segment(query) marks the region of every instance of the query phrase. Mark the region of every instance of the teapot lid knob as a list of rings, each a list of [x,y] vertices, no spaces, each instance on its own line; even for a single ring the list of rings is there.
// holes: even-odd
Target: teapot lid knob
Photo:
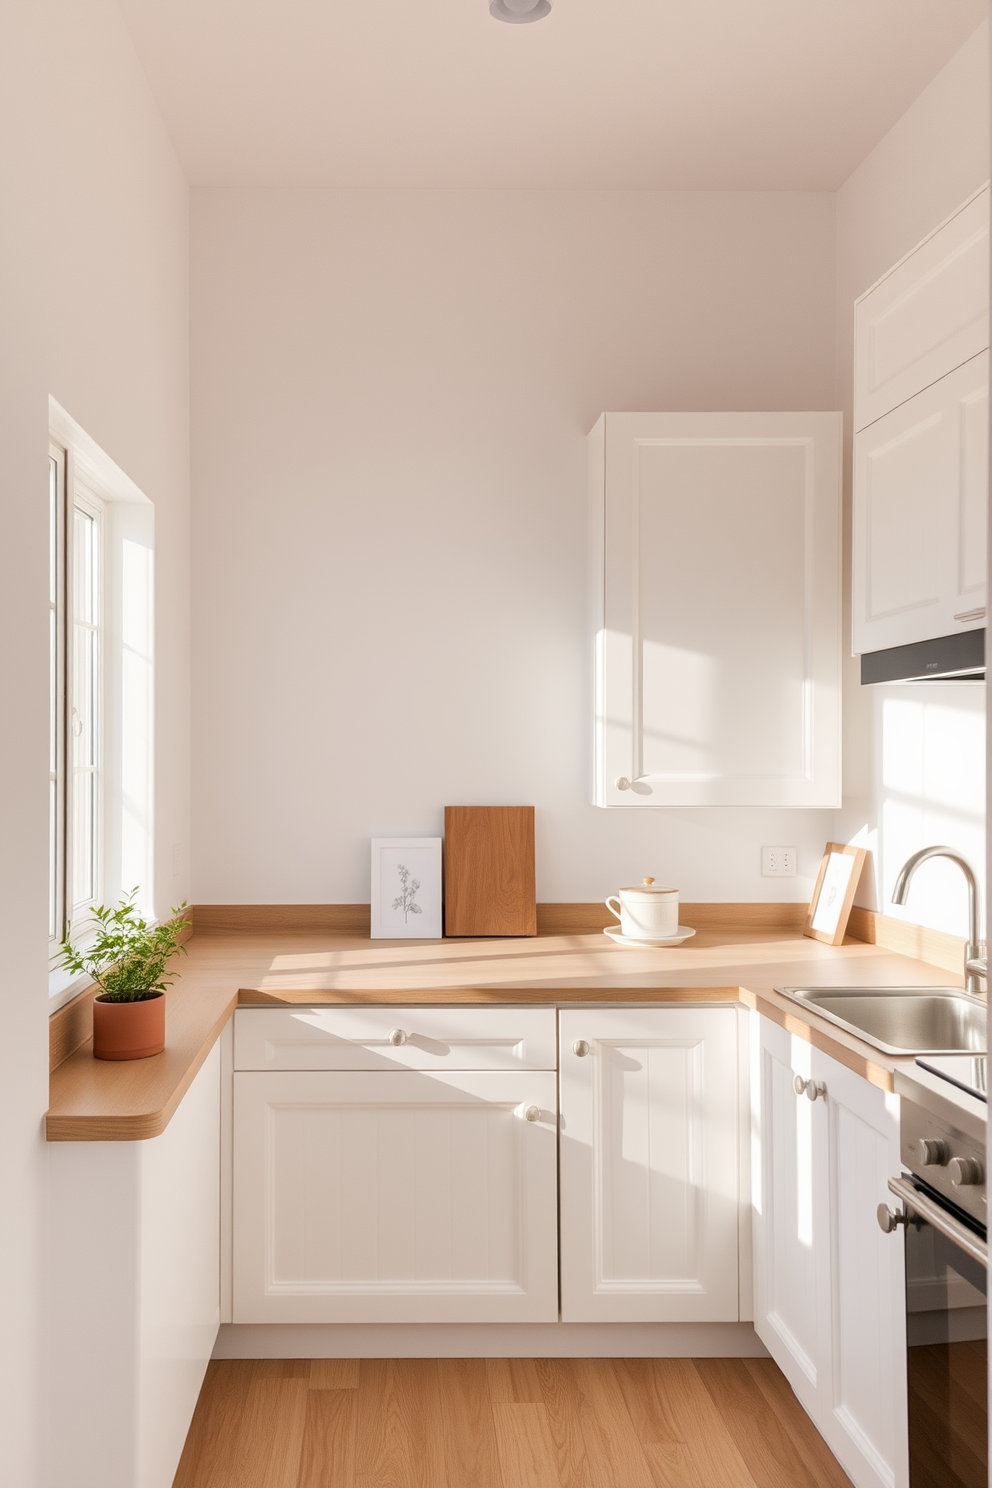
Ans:
[[[653,885],[655,881],[654,877],[646,876],[648,877],[644,877],[642,881],[645,886],[649,886]]]

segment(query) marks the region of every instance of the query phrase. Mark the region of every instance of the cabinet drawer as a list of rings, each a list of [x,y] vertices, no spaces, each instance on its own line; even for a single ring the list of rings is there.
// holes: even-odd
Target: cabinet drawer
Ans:
[[[239,1008],[235,1014],[234,1067],[238,1070],[339,1071],[444,1070],[553,1070],[555,1066],[556,1017],[554,1007],[350,1007],[303,1006],[291,1008]]]

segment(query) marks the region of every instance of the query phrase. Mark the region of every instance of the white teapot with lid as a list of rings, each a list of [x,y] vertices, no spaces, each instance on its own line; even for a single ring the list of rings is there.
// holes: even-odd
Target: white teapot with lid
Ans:
[[[679,890],[674,888],[657,886],[653,877],[645,877],[637,887],[621,887],[618,896],[611,896],[604,901],[605,905],[620,922],[622,934],[627,939],[657,940],[676,937],[679,930]]]

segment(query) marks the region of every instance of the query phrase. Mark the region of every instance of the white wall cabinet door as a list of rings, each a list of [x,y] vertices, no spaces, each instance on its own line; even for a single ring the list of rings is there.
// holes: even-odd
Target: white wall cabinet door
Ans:
[[[518,1322],[557,1320],[556,1088],[554,1072],[404,1071],[389,1072],[236,1072],[234,1076],[234,1200],[233,1317],[235,1322]]]
[[[737,1016],[735,1008],[590,1009],[560,1012],[561,1168],[561,1273],[562,1321],[728,1321],[738,1319],[738,1103]]]
[[[887,1179],[900,1171],[897,1100],[763,1017],[752,1023],[752,1172],[754,1220],[755,1329],[857,1488],[906,1488],[908,1481],[903,1246],[878,1228],[875,1209],[888,1198]],[[813,1082],[816,1100],[795,1091],[795,1077]]]
[[[986,350],[857,434],[854,453],[853,642],[855,654],[936,638],[984,625],[986,597],[986,522],[988,483],[988,403],[989,355]]]
[[[752,806],[831,807],[839,804],[841,415],[832,413],[753,414],[604,414],[590,435],[591,541],[597,662],[595,804],[608,807],[681,806]]]
[[[813,1077],[826,1089],[820,1102],[827,1131],[827,1205],[830,1216],[831,1369],[825,1379],[819,1429],[858,1488],[905,1488],[908,1483],[908,1448],[906,1394],[905,1270],[903,1238],[885,1235],[877,1225],[876,1213],[879,1202],[891,1203],[887,1180],[900,1171],[898,1100],[819,1052],[813,1051]]]
[[[860,431],[989,346],[989,192],[987,186],[934,232],[855,303],[855,429]]]
[[[755,1329],[813,1419],[817,1416],[816,1402],[829,1368],[829,1224],[826,1173],[826,1127],[821,1106],[796,1093],[795,1080],[811,1077],[811,1046],[762,1017],[751,1020],[752,1052],[752,1167]]]

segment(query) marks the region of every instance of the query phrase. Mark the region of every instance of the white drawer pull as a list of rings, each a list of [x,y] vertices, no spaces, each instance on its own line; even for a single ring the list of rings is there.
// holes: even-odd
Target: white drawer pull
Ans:
[[[955,614],[953,617],[955,621],[962,622],[966,622],[983,619],[986,615],[986,606],[980,606],[969,610]]]
[[[395,1028],[389,1034],[388,1038],[391,1045],[395,1047],[401,1046],[407,1043],[409,1037],[408,1033],[399,1028]]]
[[[578,1039],[573,1042],[572,1047],[573,1053],[578,1057],[584,1057],[588,1055],[590,1051],[590,1045],[585,1039]]]
[[[524,1112],[524,1116],[525,1120],[532,1123],[537,1122],[540,1118],[541,1113],[539,1107],[535,1105],[529,1105]]]

